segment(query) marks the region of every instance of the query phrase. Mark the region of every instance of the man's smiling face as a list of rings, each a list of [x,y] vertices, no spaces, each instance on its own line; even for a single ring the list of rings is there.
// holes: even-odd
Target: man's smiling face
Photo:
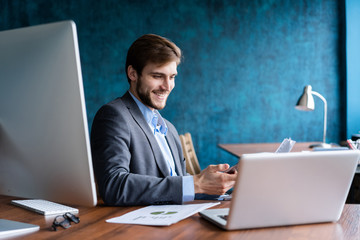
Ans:
[[[177,74],[177,63],[175,61],[160,65],[152,63],[147,64],[143,69],[140,77],[137,73],[136,70],[129,66],[128,73],[129,77],[131,80],[131,85],[130,90],[133,95],[152,110],[156,109],[160,110],[164,108],[168,97],[175,85],[175,77]]]

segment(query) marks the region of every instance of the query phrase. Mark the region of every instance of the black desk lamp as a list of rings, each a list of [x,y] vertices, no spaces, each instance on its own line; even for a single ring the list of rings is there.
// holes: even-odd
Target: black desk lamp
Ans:
[[[323,141],[321,144],[311,145],[310,148],[315,147],[327,148],[331,148],[331,145],[326,143],[326,138],[327,118],[327,102],[325,98],[320,94],[318,92],[312,91],[312,87],[310,85],[306,85],[308,86],[305,86],[303,94],[302,94],[297,103],[295,107],[296,109],[304,111],[312,111],[315,109],[315,105],[313,95],[314,95],[320,98],[324,103],[324,124],[323,137]]]

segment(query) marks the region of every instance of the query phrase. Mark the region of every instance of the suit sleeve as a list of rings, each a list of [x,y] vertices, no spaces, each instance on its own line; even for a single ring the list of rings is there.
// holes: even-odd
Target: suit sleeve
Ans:
[[[161,176],[155,163],[153,154],[151,154],[151,149],[145,135],[141,137],[141,130],[130,114],[124,114],[128,109],[124,106],[119,108],[111,105],[105,105],[99,110],[94,119],[91,132],[91,147],[95,174],[98,186],[98,190],[105,204],[121,206],[138,205],[163,204],[182,204],[182,176]]]

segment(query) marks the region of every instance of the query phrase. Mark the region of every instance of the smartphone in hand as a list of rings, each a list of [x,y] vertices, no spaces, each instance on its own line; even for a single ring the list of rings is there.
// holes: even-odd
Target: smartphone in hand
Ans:
[[[233,166],[224,171],[224,173],[233,174],[237,171],[237,165],[239,164],[237,164]]]

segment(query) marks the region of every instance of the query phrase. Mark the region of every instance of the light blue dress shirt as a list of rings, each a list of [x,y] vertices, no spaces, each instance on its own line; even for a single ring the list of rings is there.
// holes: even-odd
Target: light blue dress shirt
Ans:
[[[156,110],[153,111],[146,106],[141,102],[134,96],[129,92],[132,97],[138,106],[154,135],[164,157],[167,161],[170,176],[176,176],[175,166],[174,161],[172,154],[165,137],[168,129],[164,120],[161,116],[159,112]],[[194,184],[192,176],[182,176],[183,188],[183,201],[185,202],[194,200],[195,193],[194,192]]]

